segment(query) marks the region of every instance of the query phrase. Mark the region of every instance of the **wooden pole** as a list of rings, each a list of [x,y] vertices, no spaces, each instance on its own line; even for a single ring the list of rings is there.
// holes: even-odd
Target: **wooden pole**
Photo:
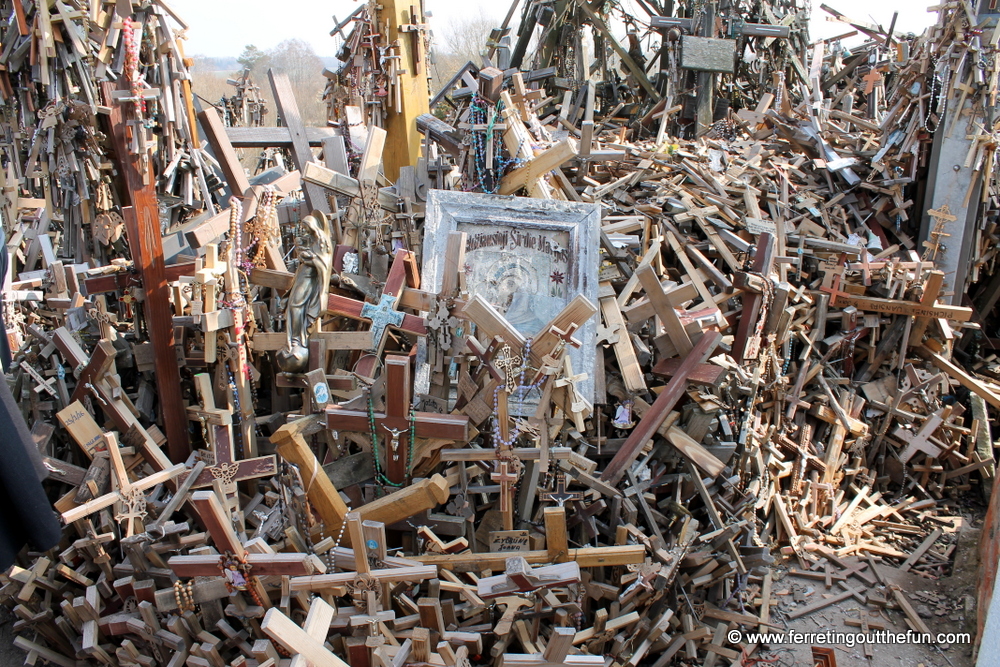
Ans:
[[[399,113],[393,105],[388,105],[386,124],[388,149],[384,157],[384,174],[389,181],[393,182],[398,178],[400,167],[415,166],[420,156],[421,134],[416,127],[416,117],[429,112],[429,91],[427,75],[426,52],[424,45],[425,34],[422,30],[401,31],[400,26],[425,24],[421,2],[411,4],[412,0],[383,0],[380,10],[377,14],[379,26],[386,25],[388,30],[387,43],[399,42],[399,68],[402,72],[395,83],[401,88],[401,103]],[[414,54],[418,56],[419,62],[415,61]]]
[[[102,88],[106,104],[111,108],[109,123],[120,171],[125,176],[127,200],[132,204],[122,210],[133,258],[141,276],[145,297],[144,305],[149,333],[155,357],[157,391],[167,438],[167,450],[172,463],[183,463],[191,452],[188,435],[186,409],[182,397],[180,373],[174,346],[172,315],[167,284],[159,217],[152,166],[147,158],[129,151],[129,121],[134,119],[134,111],[124,109],[132,103],[115,103],[112,96],[113,84],[103,83]]]

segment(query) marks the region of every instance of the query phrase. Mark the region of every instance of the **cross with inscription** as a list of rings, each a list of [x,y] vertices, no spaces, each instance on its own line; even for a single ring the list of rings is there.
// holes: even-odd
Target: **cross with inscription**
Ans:
[[[413,445],[409,441],[411,426],[413,437],[468,441],[469,420],[466,416],[419,412],[410,412],[412,384],[409,358],[401,355],[387,355],[385,363],[386,406],[384,412],[348,409],[339,405],[330,405],[326,408],[328,429],[351,432],[368,432],[374,422],[376,440],[380,438],[386,445],[385,452],[381,454],[386,462],[387,477],[391,484],[404,484],[409,474],[407,448]],[[373,441],[372,446],[373,456],[380,456]]]
[[[365,303],[335,294],[329,294],[327,309],[330,313],[358,320],[370,320],[372,337],[373,355],[362,360],[356,370],[362,376],[370,377],[385,345],[388,329],[393,328],[424,337],[427,333],[426,323],[420,317],[403,313],[396,309],[405,286],[419,289],[419,277],[416,270],[414,255],[408,251],[400,249],[396,253],[378,304]]]

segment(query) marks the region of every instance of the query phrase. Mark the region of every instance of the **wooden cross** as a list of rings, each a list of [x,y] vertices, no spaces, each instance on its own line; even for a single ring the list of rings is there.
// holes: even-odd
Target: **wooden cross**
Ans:
[[[651,264],[644,264],[637,268],[635,274],[642,286],[650,303],[663,326],[678,355],[683,356],[688,354],[693,347],[692,341],[675,309],[675,305],[664,290],[654,268]]]
[[[556,502],[559,507],[563,507],[566,501],[582,501],[584,498],[584,493],[580,492],[571,492],[567,491],[567,485],[566,476],[560,473],[556,477],[555,490],[550,492],[545,492],[540,494],[540,498],[544,501]]]
[[[185,460],[191,452],[181,388],[180,370],[176,360],[172,321],[155,186],[145,156],[130,152],[129,122],[135,120],[135,111],[126,114],[122,105],[112,103],[114,90],[112,83],[104,83],[101,88],[107,105],[111,107],[110,124],[115,151],[119,164],[119,173],[124,175],[129,204],[122,209],[132,256],[142,278],[142,283],[147,297],[145,311],[148,322],[147,328],[156,358],[156,383],[167,439],[170,459],[177,463]],[[119,86],[128,86],[123,76]],[[133,132],[138,131],[137,126],[131,126]]]
[[[744,295],[744,304],[736,336],[733,343],[732,356],[741,363],[751,347],[751,339],[755,337],[753,333],[758,323],[758,318],[766,316],[760,312],[765,303],[763,294],[753,294],[748,298]],[[752,267],[753,272],[766,277],[770,274],[775,254],[775,248],[774,237],[768,232],[763,232],[758,239],[758,244]]]
[[[410,471],[407,467],[411,420],[410,410],[412,386],[409,357],[397,355],[387,355],[385,364],[386,404],[385,411],[370,414],[365,410],[348,409],[338,405],[329,405],[326,410],[327,418],[327,427],[333,430],[353,432],[369,432],[371,425],[370,419],[374,420],[377,440],[380,436],[387,446],[384,455],[388,480],[394,484],[404,484]],[[469,418],[464,416],[421,412],[412,412],[413,437],[467,441],[469,430]],[[380,455],[373,441],[372,446],[373,457]]]
[[[873,91],[876,85],[881,82],[883,78],[881,73],[876,68],[872,68],[869,72],[862,80],[866,82],[865,93],[866,95],[870,95]]]
[[[542,589],[569,585],[580,581],[580,565],[574,561],[532,568],[523,556],[512,556],[505,559],[505,572],[499,575],[480,578],[477,582],[477,594],[484,599],[496,598],[516,593],[523,593],[536,591]]]
[[[272,640],[294,655],[290,666],[304,667],[311,665],[318,667],[351,667],[327,649],[324,644],[337,610],[320,598],[314,598],[311,603],[304,626],[301,628],[277,608],[271,608],[264,617],[261,628]]]
[[[605,661],[603,655],[569,655],[576,635],[576,628],[562,627],[555,627],[544,652],[537,654],[522,654],[506,653],[502,656],[501,667],[601,667]]]
[[[171,556],[166,565],[180,578],[206,577],[229,577],[229,573],[225,571],[224,560],[229,556],[243,560],[248,567],[249,573],[243,586],[253,591],[255,599],[266,607],[270,606],[266,590],[258,578],[269,575],[298,576],[325,572],[326,566],[314,555],[299,553],[269,553],[270,547],[258,540],[254,540],[255,548],[265,552],[248,553],[232,526],[231,518],[215,493],[208,491],[199,491],[192,494],[190,502],[196,510],[217,548],[222,554]],[[236,590],[243,590],[237,583]]]
[[[276,456],[270,455],[236,461],[234,457],[231,426],[231,413],[215,408],[211,377],[206,372],[194,376],[195,384],[203,405],[202,409],[188,408],[189,415],[208,415],[214,435],[212,446],[215,460],[213,465],[202,472],[194,483],[194,489],[212,486],[214,481],[220,481],[227,495],[235,494],[237,482],[272,476],[277,473]],[[217,423],[211,419],[219,419]]]
[[[187,469],[181,463],[153,474],[135,483],[131,483],[123,461],[116,434],[112,433],[104,433],[105,444],[110,456],[113,474],[118,484],[118,489],[63,513],[61,518],[68,524],[108,507],[117,502],[122,502],[122,509],[116,515],[116,521],[126,521],[126,537],[135,535],[135,523],[142,520],[147,515],[145,494],[145,490],[178,476]]]
[[[504,531],[509,531],[514,529],[513,518],[513,498],[512,491],[513,485],[519,480],[519,475],[510,469],[511,467],[509,461],[503,460],[499,462],[498,471],[494,472],[490,475],[492,480],[499,483],[501,487],[500,498],[500,507],[503,518]]]
[[[930,209],[927,214],[935,220],[935,225],[934,230],[929,233],[933,240],[929,241],[925,241],[923,245],[930,251],[930,257],[925,253],[924,259],[929,259],[933,261],[940,250],[940,245],[941,237],[949,237],[950,235],[942,231],[946,223],[951,222],[955,222],[959,219],[951,213],[949,205],[943,205],[939,210]]]
[[[553,327],[560,332],[568,331],[575,324],[580,327],[597,312],[597,308],[583,295],[579,295],[556,316],[552,321],[543,327],[533,339],[530,356],[525,362],[532,367],[541,369],[549,363],[553,363],[553,353],[566,345],[553,331]],[[470,299],[462,309],[462,316],[475,324],[477,328],[477,335],[486,340],[500,337],[515,349],[523,348],[526,340],[500,313],[481,296],[477,295]],[[566,404],[565,395],[566,387],[553,388],[552,400],[558,404]],[[488,396],[492,401],[493,391],[499,384],[498,380],[490,379],[483,388],[480,395]],[[585,412],[588,416],[593,411],[588,401]],[[492,411],[491,404],[483,421]]]
[[[420,287],[415,267],[408,271],[407,264],[413,265],[414,260],[412,253],[401,249],[397,251],[378,304],[363,303],[349,298],[334,294],[329,294],[327,310],[332,313],[358,320],[367,320],[371,321],[372,349],[374,356],[363,359],[356,371],[361,375],[370,377],[379,356],[384,348],[388,329],[396,329],[424,337],[427,333],[426,323],[420,317],[403,313],[396,309],[404,288],[407,284],[414,288]]]
[[[586,401],[580,394],[576,387],[577,383],[581,382],[587,378],[589,374],[583,373],[574,375],[570,356],[563,356],[563,375],[554,381],[554,387],[567,387],[569,407],[568,413],[572,415],[575,428],[581,433],[585,432],[586,426],[584,421],[589,407]]]
[[[421,74],[422,53],[423,49],[423,41],[429,29],[428,25],[424,23],[419,23],[419,14],[416,6],[410,5],[410,23],[398,25],[398,32],[410,33],[412,38],[412,58],[416,75]]]

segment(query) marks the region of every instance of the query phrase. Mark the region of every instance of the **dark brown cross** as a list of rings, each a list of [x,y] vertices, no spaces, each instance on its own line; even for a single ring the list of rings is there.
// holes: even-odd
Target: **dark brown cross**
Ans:
[[[991,10],[996,10],[998,7],[998,1],[1000,1],[1000,0],[990,0],[990,3],[988,9]]]
[[[426,324],[420,317],[403,313],[396,309],[405,286],[419,288],[419,277],[416,272],[413,254],[400,248],[396,253],[378,304],[365,303],[335,294],[329,294],[327,309],[331,313],[357,320],[368,320],[371,324],[373,356],[364,358],[355,370],[362,376],[370,377],[379,356],[383,350],[389,327],[422,336],[427,334]],[[411,265],[411,270],[407,271],[407,264]]]
[[[555,491],[542,493],[539,497],[544,501],[549,501],[557,503],[561,508],[568,501],[582,501],[585,495],[581,492],[569,492],[566,488],[566,478],[564,474],[559,474],[556,478]]]
[[[326,568],[316,556],[302,553],[248,553],[233,528],[228,513],[223,507],[215,493],[208,491],[200,491],[192,494],[190,502],[199,515],[220,554],[172,556],[168,561],[168,566],[178,577],[187,578],[204,576],[213,577],[228,576],[223,570],[222,554],[231,554],[238,559],[244,559],[249,566],[250,575],[246,582],[246,588],[252,590],[255,598],[265,606],[269,606],[266,591],[257,578],[269,575],[302,576],[325,572]]]
[[[240,481],[273,476],[277,471],[275,455],[271,455],[236,461],[233,452],[233,442],[231,430],[231,412],[215,408],[210,375],[204,373],[193,376],[203,404],[202,409],[188,408],[189,415],[206,418],[214,435],[214,442],[210,443],[215,456],[214,465],[205,469],[193,484],[193,488],[202,488],[210,486],[217,480],[221,481],[230,493],[235,492],[235,484]],[[178,480],[178,484],[186,479],[186,475]]]
[[[387,444],[385,456],[388,480],[394,484],[403,484],[408,476],[406,447],[411,446],[409,442],[411,423],[410,407],[412,385],[409,358],[401,355],[387,355],[385,364],[386,406],[384,412],[373,412],[370,416],[368,411],[348,409],[338,405],[327,406],[327,427],[333,430],[353,432],[369,432],[373,419],[376,431],[375,436]],[[468,440],[469,418],[464,416],[420,412],[414,412],[412,416],[414,437],[464,441]],[[379,455],[372,442],[373,456]]]

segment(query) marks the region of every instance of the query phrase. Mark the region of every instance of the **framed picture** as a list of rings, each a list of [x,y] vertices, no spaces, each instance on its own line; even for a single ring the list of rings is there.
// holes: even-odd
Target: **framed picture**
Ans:
[[[601,217],[599,204],[560,201],[437,190],[428,192],[425,218],[422,278],[423,290],[440,291],[445,263],[445,249],[450,231],[467,233],[464,272],[469,295],[480,295],[493,306],[525,337],[534,337],[579,294],[597,304]],[[579,349],[570,348],[570,355],[575,373],[588,373],[588,379],[577,387],[587,401],[593,401],[597,316],[582,325],[574,336],[584,343]]]

